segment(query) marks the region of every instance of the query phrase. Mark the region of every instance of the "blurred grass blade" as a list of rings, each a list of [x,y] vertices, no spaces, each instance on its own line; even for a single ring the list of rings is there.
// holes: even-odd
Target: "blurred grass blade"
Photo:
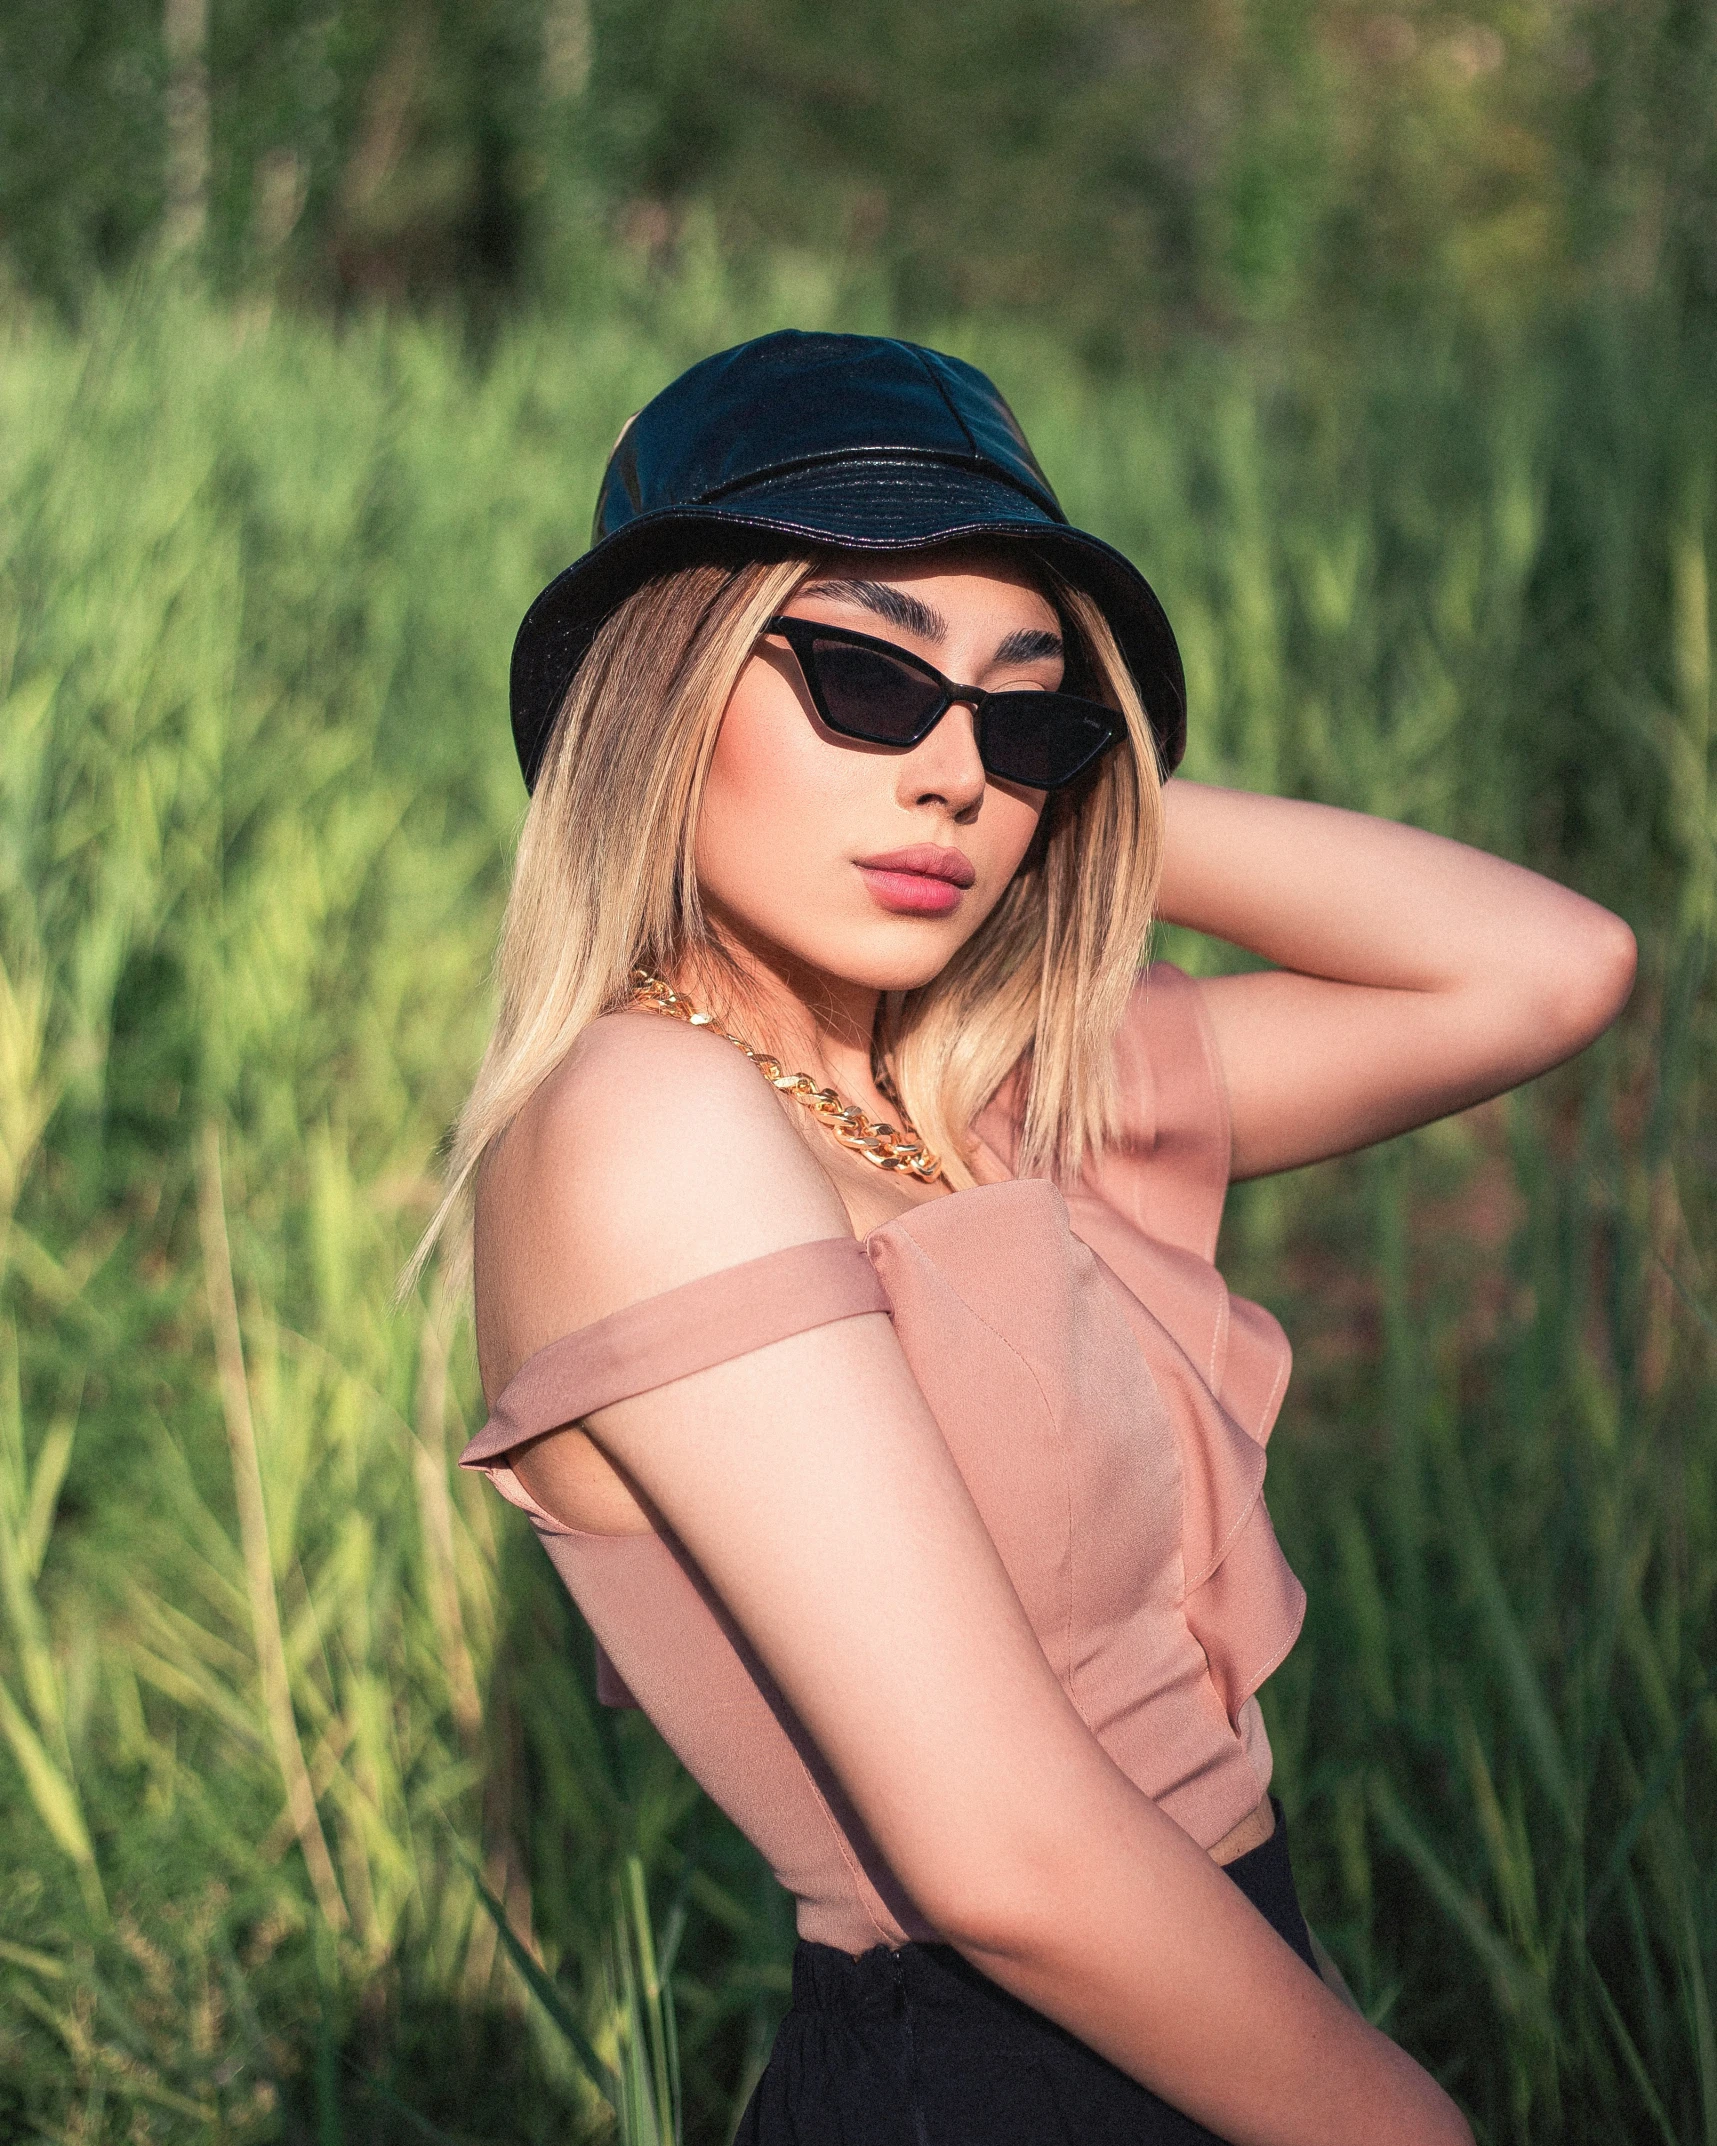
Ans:
[[[1713,1684],[1708,1676],[1684,1714],[1681,1723],[1617,1835],[1602,1875],[1590,1891],[1587,1906],[1588,1920],[1595,1920],[1619,1883],[1640,1836],[1680,1769],[1687,1742],[1702,1712],[1713,1700]]]
[[[679,2146],[681,2135],[680,2077],[676,2019],[671,1991],[659,1962],[641,1859],[632,1853],[616,1878],[610,1968],[621,2053],[621,2135],[627,2146]],[[677,1930],[669,1941],[677,1945]]]
[[[105,1914],[105,1901],[91,1842],[75,1788],[51,1758],[4,1684],[0,1681],[0,1727],[22,1772],[31,1800],[54,1840],[75,1864],[87,1904],[94,1915]]]
[[[255,1435],[231,1265],[222,1185],[219,1132],[211,1119],[204,1124],[199,1161],[198,1210],[206,1287],[229,1444],[258,1665],[267,1721],[299,1843],[324,1920],[336,1931],[347,1929],[350,1921],[323,1835],[295,1721],[275,1587]]]
[[[1374,1773],[1368,1782],[1369,1800],[1383,1832],[1414,1866],[1430,1894],[1459,1931],[1483,1965],[1498,2002],[1509,2012],[1536,2019],[1541,2027],[1548,2027],[1543,1991],[1492,1924],[1480,1903],[1460,1884],[1407,1813],[1386,1778]]]
[[[1684,1896],[1682,1906],[1682,1965],[1693,2029],[1692,2039],[1696,2060],[1699,2098],[1704,2146],[1717,2146],[1717,2045],[1700,1929],[1689,1897]]]
[[[23,1775],[30,1798],[52,1838],[75,1865],[84,1903],[93,1916],[105,1915],[105,1899],[72,1762],[61,1677],[34,1582],[41,1564],[33,1539],[38,1529],[46,1539],[64,1460],[50,1432],[32,1478],[26,1464],[16,1331],[10,1321],[0,1324],[0,1604],[33,1724],[0,1676],[0,1726]],[[62,1442],[69,1451],[69,1431]]]
[[[565,1996],[513,1930],[502,1905],[488,1889],[476,1865],[461,1847],[459,1853],[479,1900],[492,1921],[499,1940],[512,1963],[565,2040],[592,2085],[610,2105],[618,2110],[622,2096],[621,2077],[601,2059],[565,2000]]]
[[[430,2142],[430,2146],[467,2146],[467,2141],[438,2127],[401,2099],[382,2081],[360,2070],[354,2065],[352,2069],[361,2090],[367,2098],[374,2100],[405,2124],[418,2136]]]
[[[27,1501],[19,1533],[19,1561],[26,1576],[33,1582],[39,1578],[52,1532],[58,1499],[70,1461],[75,1433],[75,1411],[64,1414],[51,1425],[42,1442],[31,1477]]]
[[[24,1177],[55,1107],[61,1084],[47,1063],[48,981],[40,967],[20,969],[0,957],[0,1275],[4,1272],[10,1226]]]
[[[1606,2023],[1638,2092],[1652,2124],[1666,2146],[1682,2146],[1652,2082],[1651,2076],[1596,1966],[1588,1963],[1588,1979],[1597,1998]]]
[[[1536,1762],[1539,1781],[1559,1820],[1571,1836],[1577,1831],[1577,1809],[1562,1744],[1542,1682],[1487,1539],[1484,1524],[1450,1425],[1434,1442],[1445,1503],[1464,1570],[1482,1608],[1486,1635],[1509,1685],[1524,1736]]]
[[[1654,1252],[1655,1264],[1664,1274],[1678,1298],[1710,1339],[1717,1342],[1717,1317],[1693,1295],[1681,1277],[1660,1252]]]

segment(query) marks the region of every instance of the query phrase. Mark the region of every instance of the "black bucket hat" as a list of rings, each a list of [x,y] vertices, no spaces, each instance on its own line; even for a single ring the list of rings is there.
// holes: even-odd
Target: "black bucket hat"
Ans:
[[[1070,526],[1007,404],[984,374],[957,359],[892,338],[783,331],[736,346],[697,363],[658,394],[631,422],[609,460],[598,500],[591,548],[538,595],[519,629],[511,664],[511,723],[527,789],[533,786],[554,717],[603,620],[650,575],[706,557],[758,556],[799,548],[896,551],[970,538],[1020,543],[1094,598],[1116,636],[1149,715],[1166,771],[1179,764],[1185,741],[1185,685],[1178,648],[1162,607],[1142,574],[1115,548]]]

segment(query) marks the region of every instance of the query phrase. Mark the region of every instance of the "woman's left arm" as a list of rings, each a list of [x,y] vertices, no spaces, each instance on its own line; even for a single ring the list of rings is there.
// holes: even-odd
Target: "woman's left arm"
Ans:
[[[1349,1151],[1458,1110],[1533,1077],[1585,1047],[1618,1015],[1632,987],[1636,945],[1627,924],[1598,905],[1530,871],[1420,829],[1330,807],[1173,780],[1166,787],[1167,836],[1159,915],[1255,952],[1276,966],[1263,972],[1200,980],[1231,1100],[1234,1178],[1262,1176]]]

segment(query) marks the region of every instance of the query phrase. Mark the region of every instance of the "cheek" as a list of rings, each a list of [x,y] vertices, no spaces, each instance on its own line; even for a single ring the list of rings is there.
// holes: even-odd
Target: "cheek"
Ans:
[[[1043,806],[1029,802],[1000,785],[992,784],[986,796],[985,816],[988,821],[984,856],[979,862],[986,883],[994,883],[997,898],[1028,852],[1042,817]]]
[[[815,860],[839,848],[844,762],[820,741],[789,694],[768,676],[758,682],[742,681],[724,715],[705,784],[697,838],[697,871],[707,891],[748,914],[762,901],[805,891],[797,884],[813,870]]]
[[[767,709],[737,695],[722,719],[706,782],[706,799],[725,817],[752,812],[765,816],[778,807],[796,786],[792,770],[792,753]]]

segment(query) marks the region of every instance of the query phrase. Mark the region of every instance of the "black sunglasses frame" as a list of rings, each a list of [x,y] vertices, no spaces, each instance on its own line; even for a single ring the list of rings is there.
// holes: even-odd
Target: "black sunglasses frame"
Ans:
[[[922,658],[890,640],[785,614],[771,618],[764,635],[780,635],[790,646],[818,716],[837,735],[908,751],[925,739],[954,704],[970,705],[979,753],[987,773],[1025,787],[1056,791],[1075,781],[1127,735],[1123,718],[1104,703],[1060,691],[988,691],[955,683]],[[917,673],[936,688],[938,697],[911,736],[902,738],[877,733],[831,711],[818,670],[815,642],[834,641],[884,656]],[[1105,733],[1051,782],[1034,782],[993,764],[985,743],[985,710],[1005,703],[1031,703],[1029,712],[1038,726],[1060,713],[1076,716],[1082,725],[1097,721]]]

